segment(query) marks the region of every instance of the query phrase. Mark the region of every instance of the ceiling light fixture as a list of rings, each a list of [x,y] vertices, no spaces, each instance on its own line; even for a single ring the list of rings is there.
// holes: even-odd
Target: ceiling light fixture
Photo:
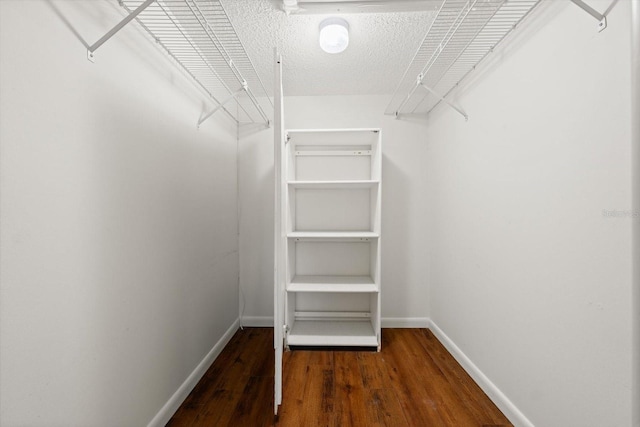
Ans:
[[[345,50],[349,43],[349,26],[346,20],[336,17],[332,17],[323,20],[320,24],[319,28],[320,28],[319,42],[322,49],[328,53],[339,53]]]

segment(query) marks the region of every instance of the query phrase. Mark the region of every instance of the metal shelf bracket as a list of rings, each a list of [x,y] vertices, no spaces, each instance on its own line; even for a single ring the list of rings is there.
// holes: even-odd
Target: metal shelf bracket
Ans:
[[[604,30],[607,26],[606,17],[598,12],[594,9],[588,5],[582,0],[571,0],[573,3],[598,20],[598,31],[600,32]]]
[[[435,91],[423,83],[424,74],[420,74],[417,79],[417,86],[421,86],[429,92],[440,100],[448,105],[464,117],[466,122],[468,120],[468,116],[466,112],[461,108],[448,101],[445,97]]]
[[[242,92],[248,91],[248,85],[246,81],[243,81],[241,88],[231,94],[212,110],[206,114],[198,121],[197,125],[198,129],[202,123],[212,116],[226,104],[230,101],[237,98]]]
[[[118,32],[131,21],[134,19],[143,11],[156,0],[146,0],[137,8],[116,25],[108,32],[102,37],[92,45],[88,47],[87,54],[88,59],[92,62],[94,62],[94,52],[107,41]]]

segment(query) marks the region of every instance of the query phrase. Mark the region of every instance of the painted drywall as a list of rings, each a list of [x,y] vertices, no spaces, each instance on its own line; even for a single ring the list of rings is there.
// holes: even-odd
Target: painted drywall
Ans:
[[[430,318],[535,426],[629,426],[631,409],[631,225],[631,194],[630,79],[630,2],[590,2],[599,11],[610,9],[607,30],[597,33],[596,20],[569,2],[544,2],[525,26],[517,30],[511,42],[495,52],[489,64],[476,72],[457,100],[471,117],[467,123],[453,110],[441,108],[431,116],[425,142],[426,193],[429,206],[427,238],[429,249]]]
[[[633,211],[636,215],[640,215],[640,0],[634,0],[631,5],[631,42],[632,46],[631,71],[631,93],[632,101],[631,114],[632,124],[631,128],[632,140],[632,203]],[[636,221],[632,224],[633,240],[632,258],[633,266],[632,319],[632,422],[632,426],[640,427],[640,221]]]
[[[148,424],[237,319],[238,293],[237,199],[236,178],[237,133],[235,123],[220,114],[197,130],[196,123],[202,111],[212,106],[137,27],[127,27],[97,51],[95,65],[87,60],[84,44],[94,42],[123,17],[123,12],[114,1],[39,1],[1,0],[0,9],[1,270],[0,275],[0,424],[6,426],[139,426]]]
[[[289,128],[354,128],[381,127],[383,135],[382,236],[382,310],[383,326],[426,326],[426,307],[427,291],[425,262],[426,252],[424,218],[427,207],[423,184],[426,179],[423,136],[426,128],[424,122],[402,122],[383,115],[389,96],[328,96],[288,97],[284,94],[285,126]],[[273,306],[273,130],[242,133],[239,141],[240,237],[240,280],[245,302],[243,312],[244,323],[250,325],[272,325]]]

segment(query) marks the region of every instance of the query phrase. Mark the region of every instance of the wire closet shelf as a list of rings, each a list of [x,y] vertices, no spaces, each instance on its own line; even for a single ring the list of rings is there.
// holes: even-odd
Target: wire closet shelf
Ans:
[[[447,97],[470,72],[527,16],[540,0],[444,0],[414,57],[404,74],[394,93],[384,114],[400,116],[407,115],[427,115],[442,101],[450,105],[466,118],[466,113],[448,101]]]
[[[198,125],[221,109],[234,119],[238,124],[251,123],[264,123],[268,126],[270,122],[261,102],[269,109],[273,110],[273,104],[243,45],[231,23],[227,14],[219,0],[119,0],[119,4],[132,15],[138,8],[143,9],[134,17],[138,22],[150,35],[207,94],[215,102],[215,106],[201,116]]]

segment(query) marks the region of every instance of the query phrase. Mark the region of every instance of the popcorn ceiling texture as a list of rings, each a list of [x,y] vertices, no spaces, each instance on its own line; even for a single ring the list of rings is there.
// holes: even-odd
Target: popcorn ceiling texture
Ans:
[[[270,95],[273,89],[273,75],[274,47],[278,48],[283,57],[283,80],[284,92],[287,96],[326,95],[390,94],[394,91],[435,16],[435,12],[404,12],[371,14],[365,13],[342,15],[350,24],[350,42],[348,48],[340,54],[329,54],[322,51],[318,43],[319,23],[329,15],[287,15],[279,8],[280,2],[275,0],[222,0],[223,5],[257,71]]]

